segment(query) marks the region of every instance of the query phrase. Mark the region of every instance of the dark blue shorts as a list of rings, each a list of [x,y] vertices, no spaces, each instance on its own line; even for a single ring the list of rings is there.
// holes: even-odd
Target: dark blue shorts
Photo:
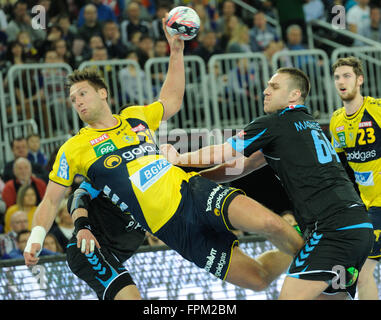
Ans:
[[[67,246],[67,260],[69,267],[73,273],[88,284],[96,293],[100,300],[113,300],[120,290],[129,285],[135,285],[135,284],[131,276],[125,267],[107,247],[108,246],[103,246],[99,249],[95,248],[94,252],[87,255],[81,252],[81,249],[77,248],[77,241],[76,237],[72,237]]]
[[[360,206],[353,208],[349,208],[322,221],[318,221],[308,237],[307,237],[305,246],[301,249],[295,257],[290,267],[287,275],[293,277],[308,280],[326,281],[330,285],[325,292],[327,293],[346,292],[354,298],[356,291],[356,286],[359,273],[373,246],[373,228],[364,206]]]
[[[183,197],[180,205],[177,211],[166,224],[155,233],[156,236],[187,260],[195,263],[198,267],[203,268],[218,278],[224,280],[229,269],[231,257],[234,246],[238,245],[237,237],[229,230],[233,229],[228,219],[227,210],[232,200],[238,195],[243,193],[242,190],[221,186],[200,176],[195,176],[190,179],[188,183],[183,183],[181,190]]]
[[[381,257],[381,236],[380,238],[381,232],[381,207],[370,207],[368,210],[368,214],[371,221],[373,225],[374,231],[374,241],[373,248],[368,258],[373,259],[379,261]]]

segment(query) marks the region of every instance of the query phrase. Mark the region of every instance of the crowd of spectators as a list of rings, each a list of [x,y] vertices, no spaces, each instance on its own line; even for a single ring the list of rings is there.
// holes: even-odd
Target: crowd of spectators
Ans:
[[[139,62],[143,67],[146,60],[157,55],[156,45],[164,36],[160,20],[174,5],[174,1],[156,0],[99,0],[83,1],[60,0],[53,3],[49,0],[23,1],[3,0],[0,9],[0,59],[3,73],[13,64],[40,62],[44,62],[46,53],[50,50],[57,52],[53,62],[65,62],[75,68],[83,61],[106,59],[129,59],[132,50],[138,57]],[[184,0],[176,3],[192,6],[201,17],[201,29],[198,38],[186,42],[185,54],[201,54],[206,61],[213,53],[264,52],[274,42],[279,43],[278,47],[293,50],[304,48],[306,44],[305,24],[314,19],[331,19],[331,8],[335,5],[344,5],[347,11],[347,27],[351,31],[379,41],[381,37],[380,26],[380,1],[373,0],[293,0],[289,1],[273,0],[245,1],[259,10],[255,15],[239,7],[232,1]],[[33,27],[31,21],[37,17],[31,10],[36,6],[42,6],[46,13],[45,25],[40,28]],[[291,42],[290,38],[298,25],[303,32],[297,44]],[[267,17],[279,19],[280,28],[276,29],[273,24],[269,24]]]
[[[84,61],[127,59],[135,61],[143,70],[147,60],[154,57],[164,57],[169,54],[160,19],[174,6],[174,1],[155,0],[58,0],[54,2],[50,0],[0,0],[0,69],[4,76],[12,65],[31,63],[46,63],[65,62],[75,70]],[[230,53],[261,52],[269,62],[277,51],[309,49],[305,32],[307,23],[315,18],[329,21],[332,17],[331,9],[335,5],[345,6],[347,18],[347,29],[376,41],[381,41],[381,0],[246,0],[247,4],[255,7],[258,11],[254,14],[242,9],[231,0],[183,0],[175,4],[192,6],[201,18],[200,34],[194,39],[185,43],[185,55],[199,55],[207,63],[214,54]],[[14,139],[11,144],[14,160],[7,163],[1,173],[0,186],[0,258],[20,257],[28,234],[35,209],[44,195],[54,155],[44,155],[40,150],[40,137],[34,134],[24,138]],[[46,241],[45,254],[63,252],[74,228],[64,203],[59,212],[58,217]],[[126,84],[131,102],[137,102],[136,76],[145,78],[145,73],[138,70],[132,65],[120,71],[118,80]],[[36,28],[32,21],[43,6],[46,13],[42,28]],[[268,19],[277,19],[281,28],[276,28]],[[248,77],[253,70],[243,60],[242,65],[247,69]],[[237,73],[232,72],[226,79],[234,83],[233,78]],[[147,244],[155,244],[155,238],[147,237]],[[222,70],[218,69],[211,71],[219,74]],[[163,76],[161,72],[156,75],[161,80]],[[357,40],[353,45],[362,45]],[[39,6],[39,11],[32,10]]]
[[[23,258],[22,253],[24,249],[31,230],[33,217],[38,205],[42,199],[45,193],[48,181],[48,157],[41,151],[40,138],[38,134],[33,133],[26,137],[21,137],[13,139],[11,143],[11,148],[13,155],[13,160],[6,163],[0,175],[0,259],[10,259]],[[43,255],[50,255],[64,252],[65,242],[71,237],[74,227],[69,214],[71,226],[67,223],[69,219],[64,219],[61,207],[60,213],[49,234],[45,241],[44,246]]]

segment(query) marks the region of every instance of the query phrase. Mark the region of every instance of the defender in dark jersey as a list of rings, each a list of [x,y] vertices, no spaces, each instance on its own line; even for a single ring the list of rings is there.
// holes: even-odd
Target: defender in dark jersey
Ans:
[[[73,273],[86,282],[96,293],[99,299],[105,300],[124,299],[140,299],[139,292],[123,263],[132,256],[143,242],[145,237],[145,230],[135,221],[130,216],[125,214],[116,206],[101,192],[97,191],[87,182],[83,182],[77,190],[70,197],[68,203],[68,210],[75,220],[75,231],[67,246],[67,258],[68,264]],[[84,244],[89,231],[97,238],[96,248],[86,248]],[[86,209],[88,217],[84,222],[82,217],[76,217],[76,211]]]
[[[292,68],[282,68],[271,78],[265,91],[264,108],[267,115],[256,119],[245,127],[243,131],[230,139],[224,145],[207,147],[192,153],[179,155],[171,146],[167,145],[161,148],[170,161],[177,164],[192,165],[190,159],[199,159],[192,164],[198,167],[206,158],[211,159],[211,163],[226,162],[240,154],[246,156],[231,163],[204,172],[203,176],[216,180],[225,181],[226,169],[238,164],[244,164],[240,173],[235,177],[231,176],[230,180],[240,177],[263,165],[267,162],[278,176],[294,206],[296,220],[306,235],[306,243],[296,256],[291,264],[280,295],[280,299],[314,299],[319,297],[322,292],[331,293],[346,291],[354,298],[358,273],[372,247],[373,235],[373,228],[368,217],[363,203],[357,194],[329,140],[325,136],[319,124],[308,112],[307,107],[303,105],[309,91],[309,79],[302,71]],[[336,296],[341,298],[347,295],[340,294]],[[223,176],[216,179],[220,173]]]

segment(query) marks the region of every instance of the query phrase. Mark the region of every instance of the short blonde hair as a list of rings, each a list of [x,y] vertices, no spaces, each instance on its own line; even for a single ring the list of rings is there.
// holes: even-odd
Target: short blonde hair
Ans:
[[[357,77],[360,76],[364,76],[364,73],[361,60],[356,57],[352,56],[348,56],[350,57],[339,58],[332,66],[332,72],[334,73],[337,68],[343,66],[349,66],[353,68],[353,70]]]
[[[101,75],[101,74],[97,68],[93,68],[89,67],[82,70],[76,70],[68,76],[67,87],[69,88],[73,85],[80,82],[86,81],[96,90],[102,89],[106,89],[108,95],[109,90],[107,85],[104,79]]]

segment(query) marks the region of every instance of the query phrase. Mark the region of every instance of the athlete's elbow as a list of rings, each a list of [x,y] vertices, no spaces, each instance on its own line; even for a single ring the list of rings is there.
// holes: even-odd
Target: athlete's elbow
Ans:
[[[164,113],[163,120],[166,120],[170,118],[180,111],[181,109],[182,103],[182,99],[168,99],[160,97],[160,101],[161,101],[164,107]]]

